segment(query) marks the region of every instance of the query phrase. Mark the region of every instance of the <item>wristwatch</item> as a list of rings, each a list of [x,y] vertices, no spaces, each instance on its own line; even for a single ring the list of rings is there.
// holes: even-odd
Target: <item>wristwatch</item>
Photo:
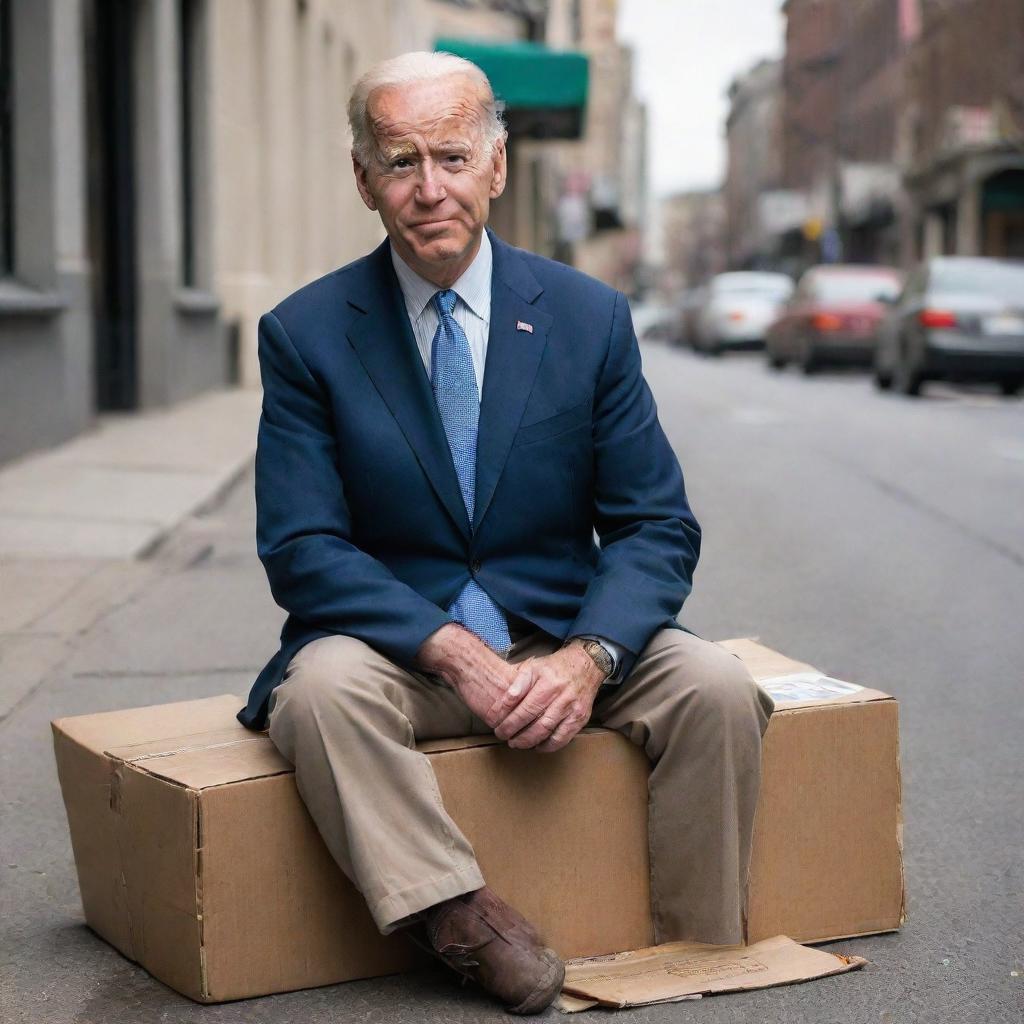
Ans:
[[[613,674],[615,667],[615,660],[611,653],[600,641],[590,638],[577,638],[581,646],[602,672],[606,680]]]

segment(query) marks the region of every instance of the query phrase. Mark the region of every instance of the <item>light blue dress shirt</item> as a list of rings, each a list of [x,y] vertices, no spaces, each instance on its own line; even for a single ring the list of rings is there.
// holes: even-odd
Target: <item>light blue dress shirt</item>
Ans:
[[[469,266],[450,288],[459,296],[452,314],[464,332],[468,341],[479,394],[483,395],[483,383],[490,326],[492,269],[493,265],[492,247],[486,232],[483,232],[478,252]],[[391,256],[419,353],[428,377],[431,373],[431,346],[438,323],[437,312],[431,300],[439,288],[416,273],[398,254],[392,244]],[[623,656],[622,648],[606,638],[589,634],[580,634],[584,638],[597,639],[612,655],[613,669],[607,681],[617,683]]]

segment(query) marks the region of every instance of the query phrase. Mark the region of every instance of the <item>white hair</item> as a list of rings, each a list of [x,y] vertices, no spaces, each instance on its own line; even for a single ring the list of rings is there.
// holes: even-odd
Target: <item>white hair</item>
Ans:
[[[501,112],[486,74],[474,63],[451,53],[443,52],[413,51],[379,62],[362,75],[354,86],[348,105],[348,119],[352,134],[352,152],[358,163],[364,167],[368,166],[376,152],[375,141],[367,110],[368,101],[372,92],[379,88],[405,85],[416,82],[437,80],[456,75],[460,75],[470,78],[478,88],[478,97],[483,113],[483,139],[488,155],[492,154],[496,145],[507,136]]]

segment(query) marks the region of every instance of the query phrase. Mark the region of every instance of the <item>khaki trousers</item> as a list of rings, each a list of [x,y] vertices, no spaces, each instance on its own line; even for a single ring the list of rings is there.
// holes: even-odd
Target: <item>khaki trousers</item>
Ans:
[[[270,700],[269,737],[295,768],[297,787],[334,859],[365,898],[378,928],[386,935],[406,916],[485,884],[469,843],[445,810],[429,759],[414,749],[416,741],[492,732],[446,683],[402,669],[359,640],[335,634],[309,643],[295,656]],[[761,740],[772,710],[772,700],[758,688],[741,662],[722,648],[680,630],[665,629],[655,633],[624,683],[596,699],[590,724],[613,728],[644,749],[653,766],[649,779],[649,836],[652,912],[656,942],[691,939],[715,943],[742,942],[753,820],[760,781]],[[512,663],[554,651],[560,642],[539,631],[517,642],[508,655]]]

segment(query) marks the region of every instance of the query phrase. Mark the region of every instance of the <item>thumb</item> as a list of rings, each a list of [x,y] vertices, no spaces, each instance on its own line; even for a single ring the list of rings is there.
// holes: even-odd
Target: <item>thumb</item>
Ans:
[[[535,679],[535,669],[529,661],[522,664],[517,673],[503,694],[496,698],[491,708],[491,714],[499,714],[502,718],[518,704],[522,698],[533,686]]]
[[[506,692],[508,697],[516,703],[531,688],[535,680],[535,668],[532,661],[527,661],[520,668]]]

